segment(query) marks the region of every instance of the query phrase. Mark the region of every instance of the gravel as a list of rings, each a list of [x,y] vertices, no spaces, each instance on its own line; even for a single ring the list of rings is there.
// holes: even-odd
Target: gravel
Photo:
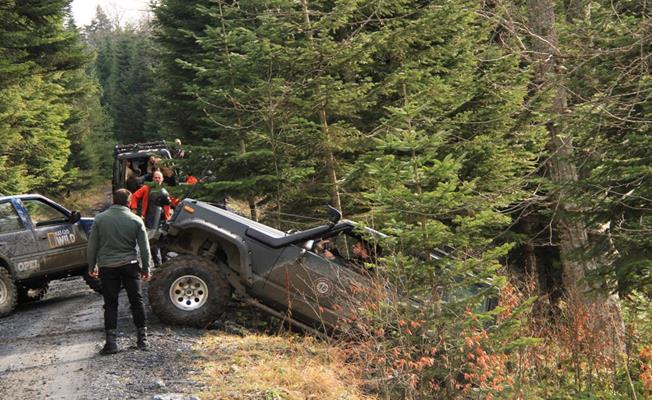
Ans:
[[[197,399],[203,387],[192,379],[199,369],[198,356],[192,348],[202,334],[202,330],[180,327],[168,327],[160,323],[148,308],[150,351],[141,351],[135,348],[136,334],[125,292],[121,291],[118,328],[119,353],[102,357],[98,352],[104,344],[102,298],[87,288],[81,278],[64,281],[52,282],[51,290],[43,301],[19,306],[15,313],[0,321],[0,392],[3,398],[19,399],[49,398],[55,399]]]

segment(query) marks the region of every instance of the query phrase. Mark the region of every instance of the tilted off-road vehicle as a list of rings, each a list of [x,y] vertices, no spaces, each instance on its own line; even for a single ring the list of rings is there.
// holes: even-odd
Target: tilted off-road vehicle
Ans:
[[[0,197],[0,317],[9,314],[14,308],[17,302],[37,301],[45,295],[50,281],[71,276],[83,276],[90,287],[96,291],[101,292],[101,284],[99,279],[94,279],[87,275],[87,238],[93,222],[93,218],[82,218],[79,212],[72,212],[53,201],[41,195],[32,194]]]
[[[362,245],[369,249],[378,247],[365,239],[383,234],[368,229],[364,235],[360,235],[363,228],[358,228],[352,221],[340,220],[342,214],[330,207],[329,224],[294,233],[286,233],[246,218],[212,204],[185,198],[178,206],[166,229],[162,231],[158,244],[170,257],[154,275],[149,286],[149,297],[152,310],[165,323],[204,327],[220,317],[226,304],[233,297],[321,336],[343,328],[356,309],[370,296],[373,281],[367,268],[370,264],[354,259],[351,248],[353,244]],[[320,252],[322,243],[330,243],[330,257]],[[364,261],[373,261],[371,256]]]

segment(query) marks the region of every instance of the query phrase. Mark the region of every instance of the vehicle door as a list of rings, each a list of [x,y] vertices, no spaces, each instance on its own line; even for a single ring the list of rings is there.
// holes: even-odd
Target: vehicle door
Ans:
[[[41,256],[41,269],[50,272],[60,271],[86,265],[87,239],[86,234],[81,226],[80,222],[71,223],[71,214],[65,208],[40,198],[33,199],[21,199],[21,203],[27,211]]]
[[[353,264],[349,264],[344,254],[338,254],[337,258],[330,259],[325,258],[322,253],[309,243],[309,248],[303,248],[299,246],[288,246],[280,257],[278,262],[270,272],[268,281],[285,290],[279,291],[284,298],[276,300],[291,309],[294,315],[302,315],[311,320],[321,321],[328,326],[336,326],[338,318],[350,316],[367,298],[365,294],[371,286],[371,280],[368,273],[364,269],[358,268]],[[354,244],[356,240],[344,232],[327,239],[331,242],[340,242],[342,247]]]
[[[33,231],[29,227],[29,223],[24,215],[21,215],[12,200],[0,201],[0,257],[4,258],[13,264],[15,277],[17,279],[26,278],[33,275],[39,271],[41,265],[39,259],[39,252]]]

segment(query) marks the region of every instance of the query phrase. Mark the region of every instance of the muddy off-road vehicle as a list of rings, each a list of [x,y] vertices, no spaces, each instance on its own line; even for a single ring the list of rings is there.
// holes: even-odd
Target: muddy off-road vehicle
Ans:
[[[161,140],[151,142],[130,144],[118,145],[114,146],[114,156],[112,185],[113,191],[126,187],[126,182],[129,175],[129,170],[139,170],[142,177],[147,174],[148,160],[152,155],[160,159],[168,160],[173,158],[173,152],[170,147],[166,142]]]
[[[71,211],[42,195],[31,194],[0,197],[0,317],[11,313],[17,302],[27,302],[41,299],[46,293],[49,281],[72,276],[83,276],[89,286],[97,292],[101,292],[101,282],[87,275],[87,238],[93,222],[93,218],[82,218],[79,212]]]
[[[353,222],[341,219],[341,213],[329,207],[329,222],[321,226],[293,233],[286,233],[246,218],[213,204],[185,198],[178,206],[172,218],[158,239],[158,244],[170,257],[155,273],[149,286],[149,297],[152,310],[165,323],[205,327],[218,318],[232,297],[321,336],[343,329],[357,308],[369,299],[373,282],[369,268],[378,245],[368,238],[385,236],[368,228],[360,228]],[[368,255],[366,260],[357,260],[351,249],[353,245],[364,245]],[[325,242],[330,246],[328,256],[323,251]]]

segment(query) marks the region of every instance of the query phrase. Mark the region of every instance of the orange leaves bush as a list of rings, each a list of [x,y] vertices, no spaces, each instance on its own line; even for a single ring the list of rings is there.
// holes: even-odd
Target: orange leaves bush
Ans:
[[[652,394],[652,344],[642,348],[639,355],[640,358],[641,370],[639,377],[645,390],[650,394]]]

